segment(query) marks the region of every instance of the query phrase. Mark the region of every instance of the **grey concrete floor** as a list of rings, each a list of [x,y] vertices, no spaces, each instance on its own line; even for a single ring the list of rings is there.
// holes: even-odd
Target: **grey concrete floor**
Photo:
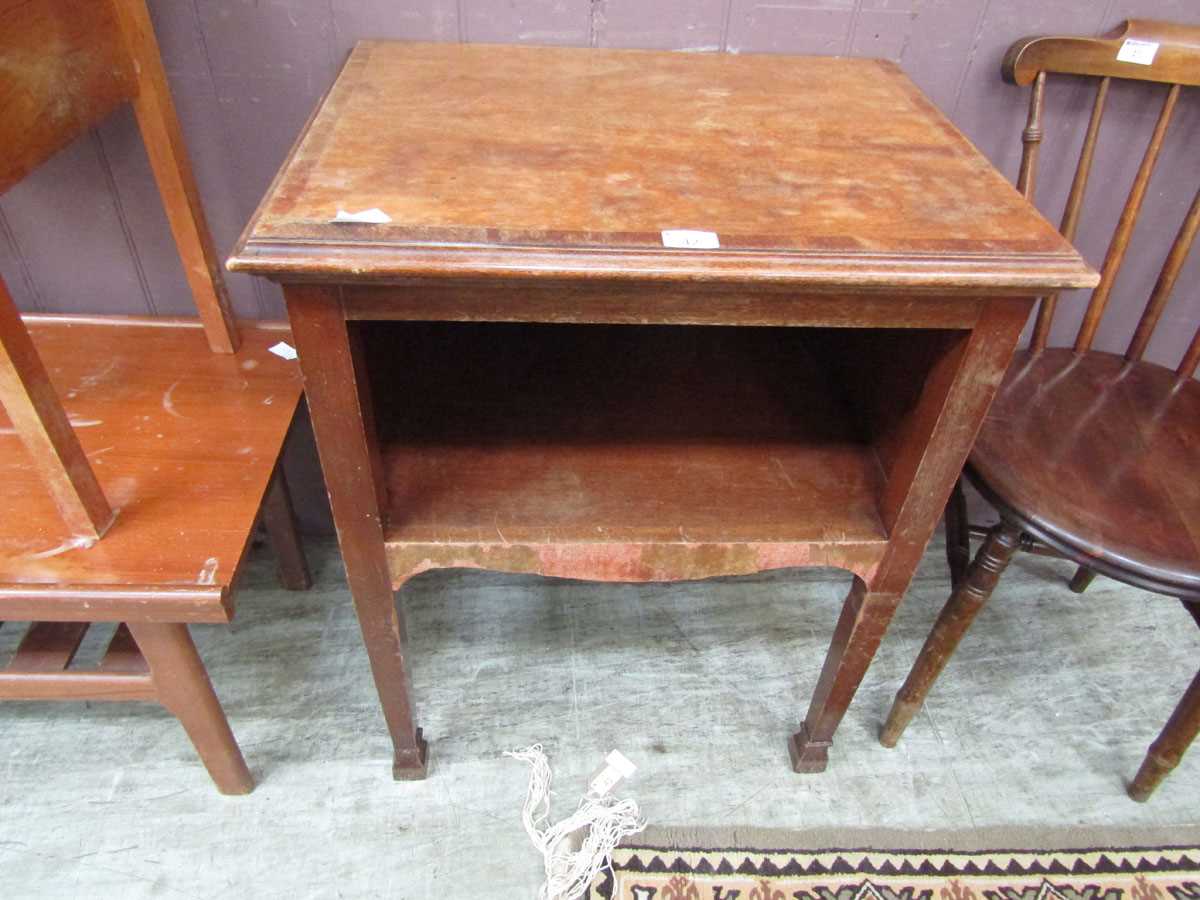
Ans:
[[[8,704],[0,709],[0,897],[532,898],[541,866],[518,822],[528,771],[500,751],[541,740],[556,767],[557,814],[566,814],[604,753],[616,746],[641,767],[628,789],[652,824],[952,828],[1012,824],[1200,824],[1200,750],[1190,755],[1150,804],[1136,805],[1122,788],[1196,668],[1200,635],[1178,603],[1098,579],[1085,597],[1066,592],[1067,563],[1033,557],[1019,559],[897,750],[880,748],[876,729],[948,590],[940,543],[931,549],[839,733],[826,774],[800,777],[789,771],[784,739],[801,721],[848,579],[833,571],[787,572],[675,585],[604,585],[461,571],[426,573],[400,594],[410,622],[416,700],[432,753],[432,775],[421,784],[390,781],[389,750],[335,546],[311,542],[317,587],[301,595],[276,590],[269,556],[254,556],[233,627],[197,627],[197,640],[259,785],[248,798],[216,795],[175,720],[151,706]],[[0,628],[0,655],[12,650],[20,629]],[[106,636],[90,634],[83,655],[97,653]]]

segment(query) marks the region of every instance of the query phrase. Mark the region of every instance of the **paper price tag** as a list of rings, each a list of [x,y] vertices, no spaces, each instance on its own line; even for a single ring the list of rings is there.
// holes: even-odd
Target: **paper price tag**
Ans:
[[[598,796],[602,796],[607,793],[622,779],[631,777],[636,770],[636,766],[619,751],[614,749],[607,755],[604,766],[594,774],[589,783],[589,792]]]
[[[691,230],[662,230],[662,242],[664,247],[684,249],[719,249],[720,245],[718,236],[715,232]]]
[[[290,344],[282,341],[268,348],[270,352],[286,360],[294,360],[298,358],[298,353]]]
[[[1125,39],[1117,55],[1117,61],[1142,65],[1152,65],[1160,45],[1156,42],[1147,41],[1136,39]]]
[[[387,224],[392,221],[391,217],[377,207],[357,212],[349,212],[339,208],[335,217],[329,221],[333,223]]]

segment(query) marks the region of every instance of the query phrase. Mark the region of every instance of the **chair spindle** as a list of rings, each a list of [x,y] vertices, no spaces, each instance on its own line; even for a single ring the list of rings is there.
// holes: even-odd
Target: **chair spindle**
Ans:
[[[1180,378],[1192,378],[1200,367],[1200,328],[1198,328],[1176,372]]]
[[[1026,127],[1022,133],[1023,151],[1017,185],[1017,190],[1028,200],[1032,202],[1036,184],[1038,155],[1043,135],[1042,123],[1041,125],[1046,76],[1044,72],[1039,72],[1033,85]]]
[[[1083,353],[1090,349],[1116,279],[1126,254],[1131,237],[1181,89],[1179,83],[1171,85],[1164,102],[1153,133],[1135,178],[1125,205],[1110,243],[1101,272],[1101,279],[1090,300],[1074,344],[1074,353]]]
[[[1124,357],[1130,361],[1140,360],[1143,356],[1185,262],[1200,226],[1200,190],[1199,188],[1168,255]]]
[[[1074,242],[1082,205],[1091,171],[1101,122],[1111,80],[1108,76],[1100,79],[1084,141],[1062,219],[1060,231],[1067,240]],[[1059,294],[1055,293],[1042,298],[1038,312],[1032,342],[1032,349],[1036,352],[1046,348]]]

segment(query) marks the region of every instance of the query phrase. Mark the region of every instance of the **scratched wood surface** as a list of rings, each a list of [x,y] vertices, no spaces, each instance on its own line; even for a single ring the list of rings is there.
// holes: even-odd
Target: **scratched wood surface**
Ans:
[[[895,60],[1001,170],[1013,176],[1020,150],[1010,140],[1024,113],[1025,93],[997,82],[995,64],[1011,41],[1028,33],[1102,33],[1129,15],[1200,22],[1200,11],[1185,0],[1133,0],[1110,10],[1089,0],[935,0],[931,2],[850,0],[821,6],[741,0],[679,0],[650,4],[626,0],[544,2],[521,0],[498,10],[485,0],[335,0],[285,0],[259,4],[220,0],[195,5],[149,0],[218,249],[227,253],[313,106],[358,38],[519,42],[880,56]],[[119,113],[92,136],[67,149],[28,185],[0,199],[0,269],[23,310],[187,314],[191,303],[131,115]],[[1144,235],[1134,241],[1151,247],[1168,240],[1186,206],[1189,176],[1172,174],[1143,218]],[[1080,87],[1066,84],[1048,91],[1048,108],[1057,118],[1051,140],[1079,144],[1086,124],[1089,101]],[[282,316],[282,303],[273,285],[231,274],[229,284],[239,315]],[[1178,133],[1170,135],[1165,153],[1185,160],[1200,121],[1198,109],[1181,109]],[[1060,210],[1072,173],[1064,167],[1043,172],[1039,201]],[[1135,294],[1148,292],[1157,273],[1135,248],[1126,278]],[[1179,331],[1164,328],[1149,350],[1153,359],[1176,359],[1187,343]],[[1103,349],[1115,349],[1133,314],[1118,308],[1099,336]],[[1132,178],[1120,155],[1100,153],[1097,183]],[[1053,341],[1060,344],[1074,333],[1080,311],[1077,299],[1068,297]],[[1179,295],[1166,315],[1186,323],[1200,313],[1200,295]],[[1102,256],[1108,235],[1085,227],[1078,242],[1094,265]],[[56,264],[65,245],[78,260],[94,261],[83,293],[80,270]],[[1118,208],[1124,188],[1096,194],[1094,204]],[[54,230],[40,227],[49,208],[64,211]],[[1113,102],[1137,113],[1136,100],[1117,95]],[[1200,273],[1200,260],[1191,261],[1185,279]],[[87,217],[69,215],[82,203]]]
[[[386,278],[446,273],[555,276],[597,274],[623,277],[785,281],[813,287],[870,286],[1033,292],[1053,284],[1079,288],[1095,280],[1072,248],[939,113],[897,67],[886,62],[827,58],[672,54],[628,51],[361,42],[258,210],[230,262],[231,269],[284,278]],[[719,234],[720,250],[664,251],[662,229],[698,229]],[[380,208],[392,222],[372,225],[330,224],[338,211]]]
[[[198,324],[114,324],[41,317],[27,321],[37,348],[104,491],[118,514],[106,537],[90,546],[69,534],[6,416],[0,411],[0,584],[37,583],[143,586],[198,585],[228,586],[234,578],[301,391],[296,366],[266,351],[267,347],[288,336],[279,328],[243,327],[244,345],[236,355],[211,354]]]

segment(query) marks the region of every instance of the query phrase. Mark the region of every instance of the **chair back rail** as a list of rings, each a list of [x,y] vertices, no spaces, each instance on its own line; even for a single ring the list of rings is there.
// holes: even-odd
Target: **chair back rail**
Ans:
[[[145,0],[0,0],[0,195],[57,152],[126,102],[132,103],[184,269],[212,351],[231,353],[238,348],[238,336],[220,264],[211,242]]]
[[[1104,37],[1033,37],[1020,40],[1009,49],[1002,66],[1005,79],[1011,83],[1032,86],[1027,123],[1022,135],[1023,151],[1017,189],[1032,200],[1036,186],[1038,155],[1043,134],[1044,88],[1048,75],[1070,74],[1098,78],[1098,88],[1060,228],[1069,241],[1075,238],[1090,175],[1109,88],[1113,78],[1158,83],[1167,86],[1160,112],[1107,250],[1101,272],[1101,281],[1092,293],[1074,343],[1076,354],[1090,350],[1122,265],[1182,89],[1186,86],[1200,86],[1200,27],[1134,18]],[[1200,224],[1200,196],[1199,192],[1171,247],[1127,349],[1125,358],[1134,361],[1142,358],[1186,260]],[[1045,348],[1055,313],[1057,294],[1041,299],[1031,345],[1035,351]],[[1192,377],[1200,363],[1200,327],[1176,372],[1182,377]],[[1132,45],[1144,54],[1132,61],[1126,51]]]
[[[9,189],[37,166],[137,94],[137,82],[132,59],[126,47],[116,8],[108,2],[79,3],[74,0],[0,0],[0,148],[0,194]]]
[[[219,262],[208,231],[145,0],[0,0],[0,194],[82,133],[97,124],[123,102],[131,101],[210,348],[217,353],[235,353],[239,340]],[[115,517],[7,290],[0,280],[0,401],[40,474],[72,536],[91,542],[101,537]]]

